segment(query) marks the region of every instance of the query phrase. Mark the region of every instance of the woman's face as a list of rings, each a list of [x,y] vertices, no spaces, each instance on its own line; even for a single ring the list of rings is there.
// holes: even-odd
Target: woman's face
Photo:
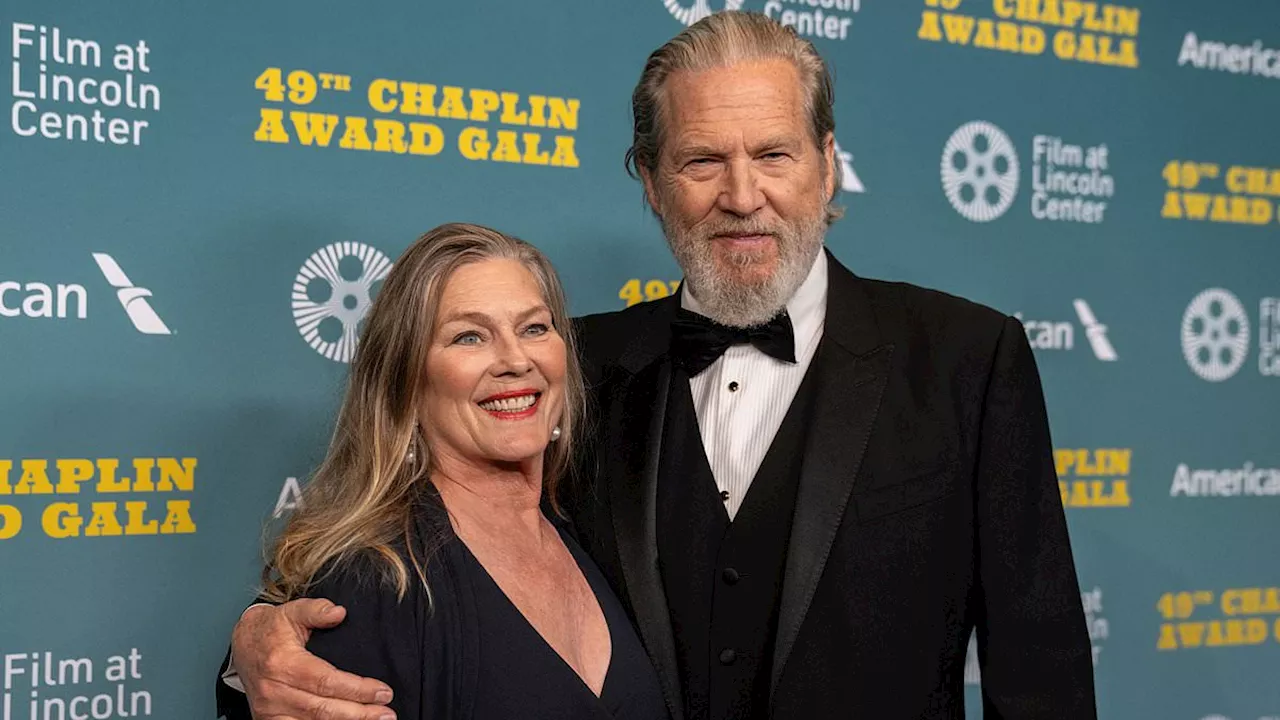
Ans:
[[[541,457],[562,414],[566,371],[566,345],[552,324],[552,316],[533,274],[520,262],[507,259],[492,259],[461,266],[446,282],[437,311],[436,326],[427,357],[426,390],[418,417],[429,448],[438,460],[452,459],[471,464],[520,461]]]

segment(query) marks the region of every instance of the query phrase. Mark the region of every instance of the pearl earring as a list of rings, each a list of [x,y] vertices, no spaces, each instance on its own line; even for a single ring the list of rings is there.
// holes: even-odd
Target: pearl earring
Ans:
[[[411,438],[405,458],[405,463],[411,466],[415,464],[416,460],[416,449],[415,451],[417,435],[422,430],[416,421],[414,427],[414,437]]]
[[[562,430],[559,426],[555,426],[551,432],[550,439],[551,442],[555,442],[560,438],[562,434]]]

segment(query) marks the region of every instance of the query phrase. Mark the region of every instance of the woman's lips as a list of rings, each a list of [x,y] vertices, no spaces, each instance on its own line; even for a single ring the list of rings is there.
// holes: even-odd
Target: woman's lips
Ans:
[[[539,405],[541,393],[531,389],[525,389],[495,394],[477,403],[484,410],[492,416],[499,419],[514,420],[530,417],[536,413]]]

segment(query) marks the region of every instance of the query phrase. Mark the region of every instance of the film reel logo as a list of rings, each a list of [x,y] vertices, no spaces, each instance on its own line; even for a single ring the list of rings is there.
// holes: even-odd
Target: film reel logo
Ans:
[[[384,254],[370,246],[357,242],[342,242],[329,245],[312,254],[299,270],[294,282],[292,294],[293,315],[302,338],[320,354],[336,362],[349,363],[354,355],[359,335],[359,326],[371,306],[376,286],[387,276],[392,264]]]
[[[1245,363],[1250,334],[1249,320],[1242,304],[1231,292],[1220,288],[1210,288],[1198,294],[1186,308],[1182,322],[1182,345],[1184,357],[1193,372],[1205,381],[1220,382],[1234,376]]]
[[[710,0],[694,0],[692,6],[687,7],[678,0],[664,0],[665,6],[671,14],[685,26],[689,26],[717,11],[711,8]],[[742,7],[744,0],[723,0],[724,10],[737,10]]]
[[[1017,193],[1019,178],[1019,166],[1016,151],[1008,136],[997,126],[985,121],[972,121],[958,128],[947,141],[941,158],[941,180],[946,197],[957,212],[971,222],[988,222],[1001,216],[1009,209]]]

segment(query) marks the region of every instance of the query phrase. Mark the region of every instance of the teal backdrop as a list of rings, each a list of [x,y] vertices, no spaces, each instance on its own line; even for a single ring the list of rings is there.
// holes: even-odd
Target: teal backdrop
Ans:
[[[1093,645],[1101,717],[1252,720],[1280,717],[1280,435],[1275,426],[1280,366],[1280,6],[1273,0],[1129,0],[1125,5],[1059,0],[436,0],[366,4],[325,1],[195,3],[5,0],[0,8],[5,108],[0,153],[0,720],[90,717],[213,718],[213,678],[233,623],[254,592],[263,535],[279,525],[324,451],[361,313],[391,261],[422,232],[447,220],[486,223],[536,243],[560,269],[575,313],[606,311],[667,294],[680,274],[622,161],[630,137],[629,94],[648,53],[701,14],[731,6],[769,13],[812,39],[834,69],[845,218],[831,228],[827,246],[858,274],[930,285],[1020,316],[1043,374],[1062,487]],[[980,714],[976,664],[966,671],[971,718]]]

